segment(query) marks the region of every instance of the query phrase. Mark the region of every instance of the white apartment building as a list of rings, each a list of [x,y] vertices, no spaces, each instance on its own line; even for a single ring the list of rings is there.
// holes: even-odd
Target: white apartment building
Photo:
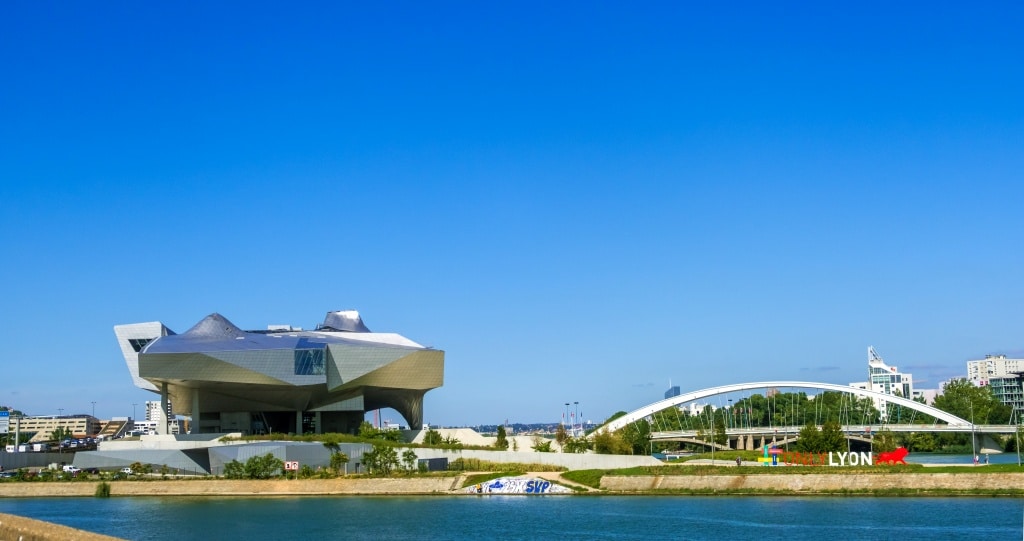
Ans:
[[[1006,355],[986,355],[984,359],[967,361],[968,379],[977,386],[987,386],[990,379],[997,378],[1017,378],[1021,372],[1024,372],[1024,359],[1007,358]]]
[[[1021,377],[1024,372],[1024,359],[1007,358],[1006,355],[986,355],[984,359],[967,361],[968,378],[974,385],[982,387],[989,387],[994,397],[1001,402],[1012,407],[1017,415],[1024,415],[1024,382]]]

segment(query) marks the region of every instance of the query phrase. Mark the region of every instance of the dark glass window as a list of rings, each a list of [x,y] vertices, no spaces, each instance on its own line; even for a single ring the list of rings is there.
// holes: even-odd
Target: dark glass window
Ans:
[[[324,349],[299,349],[294,352],[294,373],[297,375],[325,375]]]
[[[145,339],[128,339],[129,343],[136,353],[140,352],[144,347],[154,339],[152,338]]]

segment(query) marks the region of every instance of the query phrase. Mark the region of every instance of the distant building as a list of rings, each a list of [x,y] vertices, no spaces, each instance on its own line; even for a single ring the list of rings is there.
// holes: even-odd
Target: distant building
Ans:
[[[1004,355],[986,355],[984,359],[967,361],[968,379],[975,385],[981,387],[989,387],[994,397],[1001,402],[1012,407],[1016,414],[1024,413],[1024,378],[1021,377],[1024,372],[1024,359],[1008,358]]]
[[[918,397],[914,390],[912,374],[900,372],[897,367],[886,364],[873,348],[868,346],[868,369],[869,381],[850,383],[851,387],[872,391],[884,394],[898,396],[909,399],[913,399]],[[879,410],[882,418],[886,419],[888,414],[887,401],[879,398],[873,398],[875,408]]]
[[[664,394],[664,398],[667,399],[677,396],[681,394],[680,388],[677,384],[677,386],[671,386]]]
[[[35,433],[29,441],[31,443],[51,441],[51,436],[54,431],[61,428],[68,430],[75,437],[80,438],[94,436],[99,433],[101,426],[101,421],[90,415],[71,415],[67,416],[23,417],[16,421],[11,422],[13,433],[16,422],[21,433]]]

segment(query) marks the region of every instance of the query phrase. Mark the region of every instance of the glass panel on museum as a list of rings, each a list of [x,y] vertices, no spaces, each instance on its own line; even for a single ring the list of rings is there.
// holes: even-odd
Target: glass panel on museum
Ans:
[[[297,375],[325,375],[324,349],[302,349],[294,351],[294,373]]]

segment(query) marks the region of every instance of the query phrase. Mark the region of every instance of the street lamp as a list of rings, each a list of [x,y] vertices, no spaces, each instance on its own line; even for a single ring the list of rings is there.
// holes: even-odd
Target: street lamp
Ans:
[[[563,418],[563,426],[565,425],[564,420],[568,420],[569,416],[568,408],[570,404],[568,403],[570,402],[566,402],[565,405],[566,409],[565,410],[565,414]]]
[[[580,421],[581,429],[580,427],[580,432],[582,432],[582,424],[579,418],[579,410],[578,406],[579,402],[578,401],[574,401],[574,408],[575,406],[574,416],[577,421]],[[574,437],[578,436],[579,435],[575,433],[575,427],[572,432]]]
[[[92,407],[92,417],[96,418],[95,417],[95,409],[96,401],[91,401]]]
[[[137,403],[132,403],[133,409],[133,414],[132,418],[133,424],[136,419],[136,409]]]
[[[970,401],[971,421],[972,447],[972,461],[976,467],[978,465],[977,456],[975,436],[974,419],[973,408],[973,400]]]
[[[728,419],[727,428],[733,428],[733,415],[732,404],[733,400],[732,399],[728,399],[729,407],[729,412],[728,410],[729,417],[726,419]]]

